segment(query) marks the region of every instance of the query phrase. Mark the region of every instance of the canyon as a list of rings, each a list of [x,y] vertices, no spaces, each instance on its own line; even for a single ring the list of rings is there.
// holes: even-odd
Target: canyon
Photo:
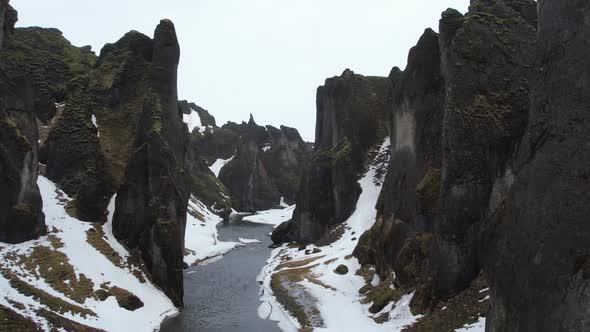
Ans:
[[[127,331],[130,327],[142,331],[241,330],[332,331],[586,331],[590,326],[588,282],[590,228],[585,221],[590,211],[590,101],[589,65],[590,5],[580,1],[534,0],[472,0],[466,14],[450,8],[442,12],[437,31],[427,28],[409,53],[406,68],[393,67],[387,77],[365,76],[348,68],[316,89],[315,142],[305,142],[296,128],[258,125],[252,113],[247,121],[218,125],[214,114],[188,100],[179,100],[177,84],[181,47],[173,21],[162,19],[150,37],[133,30],[95,54],[90,47],[74,47],[57,28],[15,28],[19,13],[5,0],[0,2],[0,287],[0,330],[33,331]]]

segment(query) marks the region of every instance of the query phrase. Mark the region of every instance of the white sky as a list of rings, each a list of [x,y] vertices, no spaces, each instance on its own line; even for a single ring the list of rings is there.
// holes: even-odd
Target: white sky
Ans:
[[[313,139],[315,124],[315,95],[317,86],[322,85],[325,78],[340,75],[346,67],[365,75],[387,76],[393,66],[405,67],[408,52],[428,26],[437,31],[441,12],[450,7],[465,13],[470,0],[187,0],[103,0],[99,1],[77,0],[12,0],[11,4],[19,11],[19,26],[38,26],[59,28],[75,46],[91,45],[97,54],[105,43],[116,41],[130,30],[137,30],[151,37],[160,18],[170,18],[175,24],[181,47],[181,61],[179,69],[179,98],[189,100],[209,110],[216,118],[219,126],[229,120],[236,122],[245,121],[251,112],[258,124],[286,125],[298,128],[304,138]]]

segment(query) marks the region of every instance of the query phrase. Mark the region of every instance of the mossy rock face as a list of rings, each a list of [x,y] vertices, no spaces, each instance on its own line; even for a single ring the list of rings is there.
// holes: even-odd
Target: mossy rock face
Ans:
[[[443,131],[442,147],[445,154],[441,170],[440,215],[437,220],[435,240],[433,246],[432,269],[438,280],[434,284],[433,292],[440,298],[445,298],[468,287],[470,282],[476,278],[481,264],[478,251],[481,247],[479,230],[482,220],[487,219],[490,199],[494,184],[507,170],[515,167],[514,158],[529,117],[529,93],[531,89],[529,78],[534,67],[537,36],[536,25],[532,25],[529,14],[537,5],[532,1],[520,1],[518,7],[514,1],[472,1],[469,12],[463,17],[456,13],[448,13],[441,21],[441,55],[447,95]]]
[[[384,141],[386,133],[386,117],[388,94],[391,82],[385,77],[365,77],[346,70],[341,76],[327,79],[325,85],[318,88],[316,101],[317,107],[316,138],[313,157],[302,173],[297,200],[297,205],[288,233],[272,235],[277,239],[310,243],[318,240],[332,228],[345,220],[352,214],[361,191],[357,181],[364,171],[371,151]],[[286,230],[279,229],[274,233]]]
[[[437,210],[439,206],[441,174],[439,169],[429,168],[426,173],[416,188],[416,195],[419,212],[424,215],[433,215]]]
[[[58,29],[30,28],[17,28],[11,38],[4,43],[4,47],[0,51],[0,93],[9,105],[23,108],[34,113],[43,123],[48,121],[55,115],[55,103],[63,101],[65,97],[67,82],[78,75],[87,73],[92,67],[96,60],[96,56],[86,48],[80,48],[73,46],[63,36]]]
[[[232,131],[239,139],[234,148],[235,156],[220,172],[219,177],[231,194],[233,207],[240,211],[248,211],[265,210],[278,206],[282,196],[288,204],[294,203],[303,171],[311,155],[311,150],[295,129],[283,126],[277,128],[270,126],[258,126],[251,116],[249,123],[236,124],[231,122],[223,126],[221,130]]]
[[[349,270],[347,266],[342,264],[341,263],[334,271],[335,273],[341,275],[345,275],[347,274]]]
[[[5,104],[0,99],[0,242],[18,243],[34,239],[46,233],[45,217],[42,211],[42,201],[37,182],[38,165],[37,148],[37,127],[33,114],[26,112],[18,112],[14,110],[11,114],[5,111]]]
[[[113,222],[113,232],[116,238],[132,250],[137,250],[144,262],[153,282],[160,287],[176,306],[183,307],[183,274],[184,234],[190,189],[188,176],[184,165],[185,157],[185,147],[188,140],[187,126],[183,124],[176,97],[176,80],[179,52],[178,43],[172,22],[163,19],[156,29],[147,81],[148,88],[145,92],[142,110],[122,183],[117,192]],[[103,50],[103,54],[107,54],[113,50]]]

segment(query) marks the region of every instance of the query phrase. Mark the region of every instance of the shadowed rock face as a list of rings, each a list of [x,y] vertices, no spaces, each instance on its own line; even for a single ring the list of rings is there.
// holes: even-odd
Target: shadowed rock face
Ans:
[[[346,70],[341,76],[326,80],[325,85],[318,88],[316,101],[317,105],[316,138],[314,156],[304,173],[297,200],[297,206],[292,221],[273,232],[273,242],[295,241],[306,243],[317,241],[332,227],[344,221],[353,212],[361,190],[357,182],[358,177],[363,171],[365,160],[370,149],[382,141],[385,135],[385,114],[390,80],[384,77],[365,77]]]
[[[38,132],[33,103],[28,97],[34,89],[30,81],[22,76],[14,75],[8,84],[1,84],[0,93],[0,242],[18,243],[34,239],[46,233],[45,218],[42,209],[42,201],[37,184],[38,164]],[[3,41],[11,39],[14,32],[14,25],[17,19],[16,12],[6,1],[2,0],[0,4],[0,59],[4,60],[12,55],[11,50],[1,50]],[[1,67],[5,68],[13,64],[4,62]],[[3,79],[13,73],[3,71],[4,75]]]
[[[583,1],[569,1],[545,0],[539,2],[537,65],[533,84],[529,122],[526,133],[520,146],[513,188],[494,218],[485,224],[486,271],[490,277],[492,307],[487,324],[487,331],[587,331],[590,327],[589,303],[590,249],[590,226],[588,219],[590,208],[589,144],[590,140],[590,49],[588,42],[590,35],[590,3]]]
[[[182,264],[184,245],[184,233],[189,192],[186,175],[184,169],[185,147],[187,142],[186,127],[182,122],[178,105],[176,79],[179,56],[179,48],[173,24],[167,20],[162,20],[156,29],[152,57],[153,65],[149,73],[141,117],[129,162],[126,168],[124,179],[117,195],[113,224],[114,235],[130,249],[139,251],[154,282],[163,289],[177,307],[183,306],[183,289]]]
[[[413,237],[417,234],[432,231],[434,218],[438,210],[438,196],[440,179],[442,120],[444,108],[444,83],[440,67],[440,57],[437,33],[427,28],[415,47],[410,50],[407,68],[403,73],[396,67],[389,76],[392,81],[391,102],[388,112],[391,147],[391,160],[377,206],[378,215],[376,223],[372,229],[363,235],[354,253],[362,264],[375,264],[380,275],[385,279],[391,271],[395,271],[398,283],[405,287],[414,286],[422,275],[419,267],[412,271],[408,268],[412,263],[400,256],[419,247],[413,243]],[[418,267],[423,262],[417,262]]]
[[[311,151],[309,145],[304,142],[296,129],[283,126],[279,129],[271,126],[258,126],[251,115],[249,123],[236,124],[231,122],[223,126],[221,130],[232,131],[238,139],[233,159],[220,171],[219,178],[230,191],[232,199],[232,206],[239,211],[252,211],[269,209],[279,205],[282,196],[288,204],[294,203],[301,178],[303,167],[309,158]]]
[[[10,38],[14,31],[15,24],[18,19],[18,15],[15,9],[9,4],[9,0],[0,0],[0,49],[2,49],[4,41]]]
[[[526,127],[529,102],[529,76],[533,61],[535,42],[535,29],[519,11],[515,11],[510,5],[516,1],[499,1],[472,1],[469,12],[463,18],[458,12],[450,10],[445,11],[440,22],[440,39],[441,67],[445,82],[446,98],[442,134],[442,158],[440,215],[435,222],[432,264],[434,298],[444,298],[468,287],[471,281],[478,276],[481,267],[479,256],[480,223],[494,209],[510,184],[515,147]],[[534,1],[518,1],[519,5],[534,7]]]

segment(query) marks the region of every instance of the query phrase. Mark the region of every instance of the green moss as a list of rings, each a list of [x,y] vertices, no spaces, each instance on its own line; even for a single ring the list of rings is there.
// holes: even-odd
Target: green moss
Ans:
[[[346,137],[341,140],[335,146],[330,149],[320,152],[314,156],[314,160],[330,164],[334,166],[340,163],[350,161],[352,151],[352,147],[350,141]]]
[[[435,168],[429,167],[426,173],[423,178],[418,185],[416,189],[416,194],[420,212],[425,215],[431,214],[435,212],[439,205],[440,194],[441,178],[441,174],[440,170]]]
[[[401,290],[397,289],[393,286],[393,276],[385,280],[375,287],[368,288],[364,290],[364,297],[361,301],[361,303],[366,304],[371,303],[371,306],[369,308],[369,312],[374,314],[378,313],[384,309],[390,302],[395,302],[400,300],[403,294]]]
[[[28,256],[19,256],[18,260],[18,264],[35,276],[42,279],[54,289],[71,299],[79,303],[84,303],[86,299],[93,297],[93,282],[83,274],[77,276],[72,265],[65,254],[52,248],[44,246],[36,246]],[[52,241],[55,246],[63,246],[55,237]]]
[[[347,274],[348,272],[349,271],[347,266],[342,264],[338,266],[334,271],[336,274],[343,275]]]
[[[87,236],[87,242],[89,243],[98,251],[103,255],[116,266],[123,268],[124,266],[123,261],[121,257],[108,243],[105,239],[105,236],[101,226],[99,225],[94,225],[94,227],[90,229],[86,232]]]
[[[100,289],[95,292],[97,298],[102,301],[106,300],[109,296],[114,296],[119,306],[125,309],[130,311],[134,311],[144,306],[144,303],[136,296],[127,290],[116,286],[110,288],[106,283],[102,284]]]
[[[43,331],[36,323],[29,319],[23,316],[11,309],[0,304],[0,330],[3,331],[35,332],[39,332]]]
[[[35,288],[19,278],[16,274],[6,269],[0,271],[4,278],[10,281],[11,286],[23,295],[32,297],[37,301],[46,306],[53,311],[62,314],[69,312],[73,314],[78,314],[84,317],[91,316],[96,316],[96,314],[91,310],[70,303],[49,294],[42,290]]]

